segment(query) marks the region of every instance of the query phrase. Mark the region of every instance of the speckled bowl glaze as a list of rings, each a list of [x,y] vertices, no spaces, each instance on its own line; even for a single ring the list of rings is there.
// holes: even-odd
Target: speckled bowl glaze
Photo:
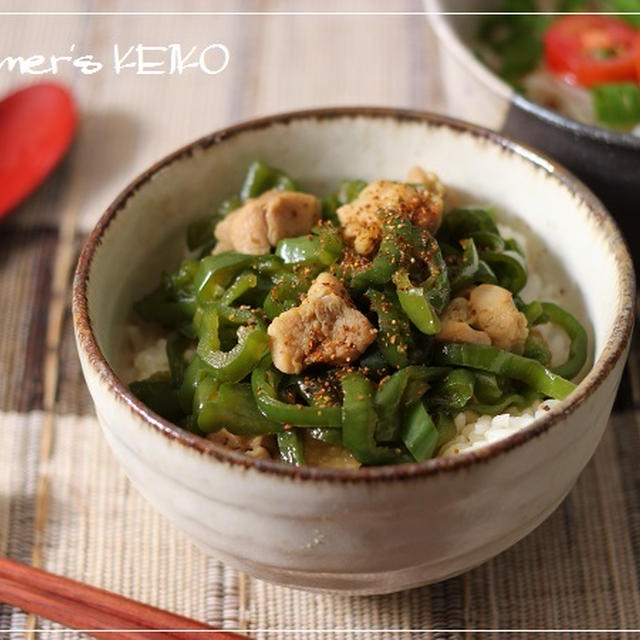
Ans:
[[[631,261],[614,223],[595,196],[563,169],[530,150],[489,131],[446,118],[419,112],[359,108],[329,109],[276,116],[238,125],[198,140],[156,164],[128,186],[105,213],[82,250],[74,282],[73,313],[81,363],[105,436],[132,482],[153,505],[212,555],[259,578],[296,587],[360,594],[390,592],[440,580],[472,568],[504,550],[538,526],[562,501],[596,448],[606,425],[627,353],[633,318],[634,282]],[[482,449],[422,463],[348,471],[292,467],[278,462],[250,459],[189,433],[161,419],[135,399],[118,376],[123,330],[132,304],[148,281],[176,264],[182,251],[185,226],[238,188],[247,164],[258,157],[299,177],[304,187],[324,192],[344,177],[401,179],[408,167],[416,163],[437,172],[447,186],[482,203],[495,203],[501,213],[547,240],[547,258],[540,265],[542,275],[549,264],[566,274],[566,293],[580,300],[589,317],[596,364],[570,397],[528,428]]]
[[[440,13],[463,10],[467,12],[497,9],[501,6],[500,0],[465,0],[464,7],[442,0],[425,0],[425,8],[431,12],[428,19],[440,42],[442,76],[449,106],[453,115],[493,129],[532,145],[564,164],[591,188],[602,200],[621,226],[634,256],[640,255],[640,236],[638,224],[640,193],[640,137],[578,122],[540,105],[517,93],[477,59],[470,45],[477,32],[478,23],[482,15],[442,15]]]

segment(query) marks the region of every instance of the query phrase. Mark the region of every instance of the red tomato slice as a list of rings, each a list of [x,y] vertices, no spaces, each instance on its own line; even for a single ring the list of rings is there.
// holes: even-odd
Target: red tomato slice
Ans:
[[[76,111],[73,100],[67,89],[53,83],[44,83],[30,86],[7,96],[0,103],[0,219],[38,186],[63,157],[73,138],[76,126]]]
[[[545,61],[551,71],[564,75],[569,81],[588,87],[598,84],[631,80],[636,78],[636,60],[639,48],[637,34],[633,27],[619,19],[606,16],[588,15],[570,15],[559,18],[551,25],[544,36]]]
[[[637,80],[640,85],[640,30],[638,31],[637,48],[637,55],[636,59],[637,71]]]

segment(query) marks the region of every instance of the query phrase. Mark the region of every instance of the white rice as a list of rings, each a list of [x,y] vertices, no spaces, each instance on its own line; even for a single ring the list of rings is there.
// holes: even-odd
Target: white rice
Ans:
[[[464,411],[455,416],[454,421],[457,431],[457,435],[442,447],[439,453],[439,457],[448,457],[467,451],[480,448],[498,440],[505,438],[525,428],[544,415],[559,401],[550,399],[542,401],[537,401],[526,409],[520,412],[514,410],[491,417],[486,415],[480,416],[470,411]]]
[[[166,353],[166,337],[159,337],[160,331],[154,327],[150,330],[148,326],[131,322],[126,329],[126,338],[125,354],[130,354],[130,361],[125,363],[123,377],[127,383],[147,378],[156,373],[169,371],[169,365]]]

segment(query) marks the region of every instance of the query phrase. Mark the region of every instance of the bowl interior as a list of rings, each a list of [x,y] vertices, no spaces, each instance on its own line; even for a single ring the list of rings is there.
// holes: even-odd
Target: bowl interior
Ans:
[[[596,359],[601,354],[627,301],[631,272],[627,254],[616,227],[589,192],[548,161],[513,143],[507,143],[496,135],[442,118],[372,110],[352,111],[338,110],[321,115],[301,114],[267,120],[235,128],[195,143],[155,166],[122,194],[107,213],[94,237],[100,236],[90,263],[87,296],[89,316],[98,346],[115,372],[122,372],[122,336],[133,302],[157,283],[162,271],[176,268],[184,250],[184,232],[188,223],[211,212],[220,201],[238,190],[247,165],[256,158],[281,168],[299,179],[304,188],[322,195],[346,178],[401,179],[414,163],[436,173],[461,201],[495,205],[500,219],[511,223],[518,231],[534,238],[529,247],[530,262],[551,296],[589,322]]]

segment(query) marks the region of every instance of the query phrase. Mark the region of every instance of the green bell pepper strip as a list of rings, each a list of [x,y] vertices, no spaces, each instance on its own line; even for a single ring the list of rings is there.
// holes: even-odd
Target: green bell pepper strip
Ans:
[[[216,225],[227,215],[236,209],[241,207],[243,203],[239,196],[231,196],[220,204],[214,214],[195,221],[187,227],[187,245],[190,251],[202,247],[208,247],[210,251],[215,245],[215,240],[214,233]]]
[[[187,244],[190,251],[200,247],[200,258],[210,255],[212,250],[217,245],[217,240],[215,236],[215,229],[221,220],[235,210],[241,207],[243,203],[241,199],[238,195],[234,195],[222,202],[218,207],[214,215],[207,219],[194,222],[187,228]]]
[[[205,308],[200,308],[198,313],[194,321],[197,325],[199,340],[197,347],[197,353],[202,357],[202,353],[206,354],[219,351],[221,347],[219,336],[220,321],[217,308],[212,306]]]
[[[527,272],[525,262],[521,254],[515,251],[507,250],[500,252],[483,252],[480,257],[491,269],[497,278],[499,285],[515,294],[519,292],[526,284],[527,280]]]
[[[286,271],[290,271],[290,267],[285,265],[281,258],[272,254],[263,254],[265,255],[254,256],[254,261],[252,265],[252,268],[261,275],[273,278]]]
[[[255,325],[261,328],[265,327],[264,319],[264,315],[261,309],[252,309],[245,305],[238,307],[225,305],[221,303],[206,304],[199,309],[215,308],[221,321],[233,325]]]
[[[216,211],[216,217],[220,219],[225,217],[235,210],[241,207],[243,203],[242,198],[238,195],[234,195],[226,199],[221,202]]]
[[[284,191],[298,191],[298,185],[296,181],[283,172],[279,172],[273,184],[273,188]]]
[[[437,241],[427,230],[414,226],[414,241],[419,250],[418,256],[429,269],[429,276],[421,285],[428,300],[438,314],[442,312],[450,298],[450,287],[448,269]]]
[[[213,393],[219,388],[219,384],[209,375],[198,376],[195,384],[191,410],[192,412],[193,424],[199,429],[198,418],[205,404]],[[211,431],[217,430],[212,428]],[[207,430],[201,429],[202,432]]]
[[[252,266],[256,259],[254,256],[232,252],[227,252],[219,254],[208,256],[200,260],[197,272],[194,278],[194,285],[197,299],[199,304],[214,300],[222,296],[233,278],[246,269]]]
[[[186,414],[190,414],[193,410],[194,395],[198,385],[205,376],[210,376],[210,371],[205,363],[196,354],[186,368],[184,372],[182,383],[178,391],[178,397],[182,410]]]
[[[474,412],[480,415],[496,415],[505,412],[508,408],[513,406],[520,410],[529,407],[535,399],[541,395],[531,389],[521,393],[513,393],[505,395],[498,401],[493,403],[469,403],[465,408],[465,410]]]
[[[475,380],[474,385],[474,396],[477,401],[484,403],[491,404],[499,401],[504,395],[504,381],[498,378],[495,374],[483,371],[477,370],[474,373]]]
[[[552,354],[547,346],[541,338],[530,332],[525,341],[523,352],[523,357],[531,358],[536,360],[546,367],[550,366],[552,358]]]
[[[279,374],[271,367],[271,357],[265,357],[262,361],[253,371],[251,377],[251,385],[258,408],[266,418],[280,424],[287,424],[299,427],[328,427],[339,428],[342,423],[341,408],[337,406],[323,407],[313,407],[287,403],[279,399],[278,390]]]
[[[399,435],[402,408],[419,400],[429,388],[430,382],[444,376],[450,370],[445,367],[431,367],[412,365],[403,368],[383,380],[380,384],[375,396],[375,406],[378,417],[378,422],[375,433],[376,441],[381,442],[390,442],[396,440]]]
[[[307,433],[313,438],[335,446],[342,446],[342,437],[341,430],[333,428],[315,427],[308,429]]]
[[[525,316],[527,320],[528,328],[549,320],[544,315],[544,311],[542,305],[539,301],[533,301],[527,304],[524,304],[520,310]],[[514,302],[516,302],[516,297],[514,297]]]
[[[382,447],[377,445],[374,438],[378,418],[375,410],[373,385],[365,376],[357,372],[350,372],[345,375],[342,380],[343,395],[344,399],[342,409],[342,442],[344,447],[351,452],[358,461],[366,465],[391,464],[403,459],[399,452],[387,447]]]
[[[176,272],[167,277],[167,288],[175,295],[176,299],[191,299],[195,296],[194,279],[199,266],[199,260],[184,260],[180,265]]]
[[[458,366],[487,371],[523,382],[548,397],[559,399],[564,399],[575,389],[576,385],[547,369],[537,361],[514,354],[492,346],[474,344],[446,343],[438,346],[434,353],[434,360],[436,364],[447,366]]]
[[[476,244],[472,238],[460,240],[460,243],[463,249],[461,263],[454,277],[451,282],[451,288],[452,294],[460,291],[476,283],[488,283],[493,284],[497,283],[497,278],[489,266],[484,261],[479,259]]]
[[[189,347],[194,343],[179,332],[173,332],[167,337],[166,352],[170,368],[172,383],[178,388],[182,383],[187,365],[185,361],[185,353]]]
[[[153,291],[138,301],[133,306],[134,310],[144,321],[160,324],[167,327],[176,328],[180,326],[191,319],[195,313],[197,308],[197,303],[195,299],[189,299],[177,300],[162,283]]]
[[[240,192],[240,197],[245,201],[250,198],[254,198],[271,189],[275,189],[295,191],[297,187],[296,183],[282,171],[271,167],[260,161],[255,161],[250,165]]]
[[[477,231],[470,234],[469,239],[473,240],[476,248],[480,248],[482,250],[487,250],[499,252],[505,250],[505,240],[497,233],[489,231]],[[461,245],[464,238],[460,240]]]
[[[382,228],[382,236],[380,246],[376,255],[367,267],[353,275],[350,284],[357,291],[361,291],[370,286],[378,286],[383,285],[390,281],[393,274],[404,261],[404,255],[406,248],[412,240],[413,234],[411,223],[407,220],[387,214],[389,219],[384,222]]]
[[[431,458],[436,451],[439,438],[439,433],[433,420],[425,408],[422,402],[418,401],[408,408],[404,413],[402,426],[401,437],[404,444],[415,460],[418,462]]]
[[[308,235],[291,238],[286,238],[279,241],[275,250],[275,254],[283,260],[285,264],[289,264],[303,262],[311,259],[316,260],[326,265],[330,265],[337,259],[323,249],[317,236]]]
[[[375,341],[384,359],[392,366],[398,368],[406,367],[409,361],[409,353],[411,345],[411,336],[410,325],[400,306],[400,303],[396,294],[390,290],[379,291],[375,289],[368,289],[365,295],[370,301],[372,310],[378,315],[378,334]]]
[[[129,388],[136,397],[156,413],[167,420],[175,422],[184,417],[185,413],[183,411],[179,401],[177,392],[168,376],[160,374],[156,374],[147,379],[133,382],[129,384]]]
[[[257,407],[250,385],[246,383],[224,383],[218,386],[215,382],[206,379],[199,384],[195,397],[201,401],[195,412],[197,416],[197,427],[206,433],[212,433],[224,427],[233,434],[240,435],[261,435],[278,433],[283,430],[283,426],[264,417]],[[199,394],[202,387],[203,393]]]
[[[134,304],[134,309],[143,319],[170,327],[179,327],[190,319],[195,312],[197,306],[195,296],[194,279],[198,266],[198,261],[192,260],[185,260],[174,274],[164,274],[160,285],[150,293]]]
[[[525,254],[524,251],[518,242],[513,238],[509,238],[504,240],[504,250],[512,251],[518,254],[523,258],[525,258]]]
[[[474,278],[478,270],[479,260],[478,254],[475,243],[473,239],[463,239],[459,242],[463,248],[460,266],[456,271],[455,277],[451,281],[451,291],[458,291],[469,286],[474,282]]]
[[[392,279],[396,287],[396,292],[402,309],[414,325],[423,333],[427,335],[433,335],[439,332],[441,327],[440,320],[436,311],[429,301],[425,291],[422,287],[413,285],[411,282],[407,273],[404,269],[400,269],[393,274]]]
[[[359,366],[365,375],[379,376],[384,374],[388,370],[389,364],[382,352],[378,343],[374,342],[361,357],[359,361]]]
[[[284,462],[298,467],[304,465],[304,461],[303,448],[299,432],[294,429],[286,431],[282,431],[277,434],[277,441],[281,458]]]
[[[267,295],[263,304],[263,308],[268,318],[272,320],[286,311],[298,305],[303,292],[297,293],[299,287],[296,279],[292,276],[291,281],[287,282],[282,278],[277,285],[273,287]]]
[[[446,443],[453,439],[457,435],[457,430],[452,417],[445,413],[436,413],[435,423],[438,430],[438,434],[437,451]]]
[[[367,186],[367,182],[359,179],[354,179],[352,180],[346,180],[342,181],[336,195],[337,195],[338,201],[341,205],[350,203],[355,200],[363,189]]]
[[[576,376],[585,364],[587,357],[587,351],[588,339],[586,331],[580,322],[571,314],[554,303],[542,302],[542,308],[549,321],[563,329],[571,340],[568,360],[561,365],[551,368],[554,373],[565,378],[570,379]]]
[[[472,372],[468,370],[459,368],[451,371],[433,386],[427,400],[429,407],[450,413],[461,410],[472,399],[474,392],[475,379]]]
[[[316,276],[327,268],[326,266],[315,262],[293,264],[285,271],[281,272],[274,276],[274,284],[264,301],[263,308],[268,318],[273,319],[285,311],[300,304],[303,295],[307,292]]]
[[[463,207],[451,211],[443,216],[441,227],[438,233],[439,237],[450,244],[454,245],[461,239],[471,237],[474,233],[481,232],[489,232],[499,236],[500,234],[495,221],[495,215],[492,209],[487,208],[467,207]]]
[[[320,227],[315,227],[309,235],[291,238],[286,238],[279,241],[276,247],[275,253],[286,264],[310,261],[315,261],[327,266],[336,263],[342,251],[342,241],[336,229],[331,224]]]
[[[223,295],[221,299],[221,304],[230,305],[252,288],[256,287],[258,283],[258,278],[256,274],[250,271],[246,271],[237,276],[236,278]]]
[[[196,311],[197,305],[193,280],[198,267],[198,261],[192,260],[185,260],[180,266],[176,272],[170,275],[164,274],[162,282],[155,290],[134,304],[134,309],[143,319],[170,327],[180,328],[189,321]]]
[[[239,326],[237,333],[238,343],[229,351],[221,351],[217,349],[211,349],[210,345],[215,344],[212,335],[205,332],[210,328],[206,326],[197,348],[197,354],[211,369],[215,378],[219,382],[238,382],[247,376],[263,358],[269,349],[269,337],[263,328],[255,326]],[[214,317],[213,313],[204,318]]]
[[[339,220],[337,214],[337,210],[341,205],[335,193],[321,198],[321,216],[323,220],[327,220],[336,225],[339,225]]]
[[[313,377],[303,375],[294,377],[294,384],[298,392],[309,405],[316,407],[336,406],[340,404],[339,390],[335,388],[331,381],[326,377],[315,376]]]
[[[215,243],[214,232],[216,224],[219,220],[210,215],[208,217],[194,221],[187,228],[187,248],[192,251],[210,243],[212,248]]]

